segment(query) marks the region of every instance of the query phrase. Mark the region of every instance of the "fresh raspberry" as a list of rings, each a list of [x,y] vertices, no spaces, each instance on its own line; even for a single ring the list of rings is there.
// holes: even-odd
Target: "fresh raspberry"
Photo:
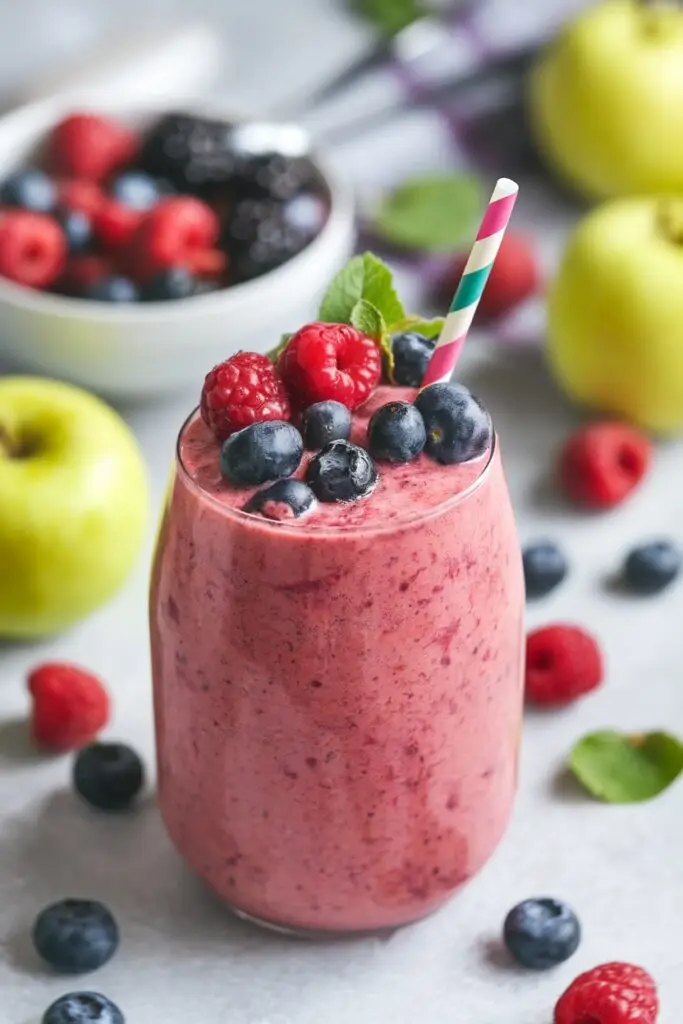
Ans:
[[[235,356],[214,367],[206,376],[202,390],[200,407],[203,420],[219,440],[224,440],[233,433],[256,422],[268,420],[289,420],[290,408],[286,390],[268,356],[251,352],[238,352]]]
[[[569,703],[598,687],[603,679],[603,667],[601,653],[594,638],[578,627],[564,624],[555,624],[538,629],[528,634],[526,643],[525,691],[527,699],[537,704],[560,705]]]
[[[91,217],[95,216],[106,197],[97,183],[83,179],[67,178],[58,182],[58,205],[63,209],[82,212]]]
[[[379,349],[372,339],[353,327],[345,324],[313,323],[302,328],[293,335],[278,359],[278,369],[291,395],[302,408],[321,401],[336,400],[351,409],[358,407],[368,398],[378,382],[381,374],[381,358]]]
[[[144,212],[132,208],[119,203],[112,199],[106,198],[101,204],[94,216],[93,226],[94,234],[100,245],[107,249],[121,249],[129,243],[137,231],[145,216]]]
[[[561,485],[570,499],[579,504],[595,508],[608,508],[617,505],[627,497],[641,481],[650,467],[653,451],[651,441],[635,428],[617,422],[597,422],[584,427],[569,438],[562,450],[559,463],[559,476]]]
[[[55,126],[48,141],[48,165],[55,174],[98,182],[102,181],[132,161],[138,149],[138,137],[133,131],[109,118],[87,113],[76,113],[67,117]]]
[[[644,969],[629,963],[613,962],[598,966],[578,976],[567,989],[557,1002],[554,1013],[554,1024],[656,1024],[659,1007],[656,985],[653,979]]]
[[[64,267],[67,251],[66,239],[60,227],[54,219],[48,216],[20,210],[5,212],[0,221],[0,275],[27,286],[41,289],[50,287],[58,278]]]
[[[130,243],[128,255],[131,275],[139,280],[144,280],[171,266],[185,265],[200,252],[214,248],[218,238],[219,224],[216,213],[206,204],[193,196],[170,197],[160,202],[146,214]]]
[[[28,676],[28,688],[33,700],[31,727],[34,740],[40,746],[53,751],[63,751],[77,749],[92,741],[107,723],[110,709],[109,697],[101,681],[94,675],[77,666],[66,663],[45,663],[34,669]]]
[[[493,320],[506,314],[538,291],[541,285],[541,272],[530,239],[522,235],[508,231],[504,236],[477,309],[477,316],[485,320]],[[454,266],[450,271],[444,289],[450,298],[462,275],[467,257],[463,256],[458,258]]]
[[[59,289],[68,295],[81,296],[91,287],[102,279],[111,275],[112,271],[111,263],[106,257],[95,254],[84,254],[71,257],[59,282]]]

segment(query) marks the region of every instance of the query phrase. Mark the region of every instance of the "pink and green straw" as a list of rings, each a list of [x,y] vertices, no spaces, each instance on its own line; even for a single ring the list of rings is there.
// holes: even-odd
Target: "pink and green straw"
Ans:
[[[497,182],[449,309],[444,325],[422,382],[423,387],[438,382],[446,382],[450,379],[460,354],[508,224],[518,193],[518,185],[510,179],[501,178]]]

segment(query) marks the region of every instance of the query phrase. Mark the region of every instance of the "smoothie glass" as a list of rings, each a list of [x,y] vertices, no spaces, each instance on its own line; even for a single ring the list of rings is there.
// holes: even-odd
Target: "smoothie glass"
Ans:
[[[162,522],[153,570],[150,612],[160,806],[167,828],[182,857],[240,916],[291,931],[362,932],[405,924],[435,911],[484,865],[505,831],[514,798],[522,708],[522,627],[524,596],[519,547],[497,442],[481,460],[462,466],[440,467],[421,455],[414,464],[385,467],[376,493],[349,506],[324,506],[319,517],[279,523],[239,511],[245,496],[219,481],[218,446],[195,412],[181,430],[173,482]],[[388,398],[381,387],[361,415],[354,416],[354,431],[361,436],[372,410]]]

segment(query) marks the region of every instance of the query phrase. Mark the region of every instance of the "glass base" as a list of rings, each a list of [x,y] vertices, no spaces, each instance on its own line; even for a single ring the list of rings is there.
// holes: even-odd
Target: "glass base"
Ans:
[[[240,920],[270,932],[293,938],[312,941],[338,939],[338,940],[368,937],[382,937],[387,938],[399,929],[415,924],[432,916],[442,909],[443,904],[436,908],[432,909],[417,917],[390,926],[367,929],[336,930],[332,929],[313,929],[296,926],[285,925],[256,916],[240,908],[233,903],[227,903],[229,911]]]

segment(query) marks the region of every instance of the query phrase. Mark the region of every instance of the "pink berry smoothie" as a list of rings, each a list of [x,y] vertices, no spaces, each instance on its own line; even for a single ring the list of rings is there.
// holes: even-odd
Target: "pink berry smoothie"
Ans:
[[[502,837],[514,802],[522,708],[522,648],[523,584],[518,541],[498,449],[467,465],[442,466],[423,455],[408,465],[379,464],[380,480],[372,495],[352,503],[321,505],[303,518],[278,523],[240,511],[252,490],[231,487],[220,478],[218,443],[195,413],[181,430],[175,479],[161,529],[152,579],[151,628],[160,803],[167,829],[186,862],[236,910],[259,921],[295,930],[364,931],[402,925],[435,911],[481,868]],[[363,444],[369,414],[390,399],[412,399],[412,390],[380,387],[354,419],[352,440]]]

